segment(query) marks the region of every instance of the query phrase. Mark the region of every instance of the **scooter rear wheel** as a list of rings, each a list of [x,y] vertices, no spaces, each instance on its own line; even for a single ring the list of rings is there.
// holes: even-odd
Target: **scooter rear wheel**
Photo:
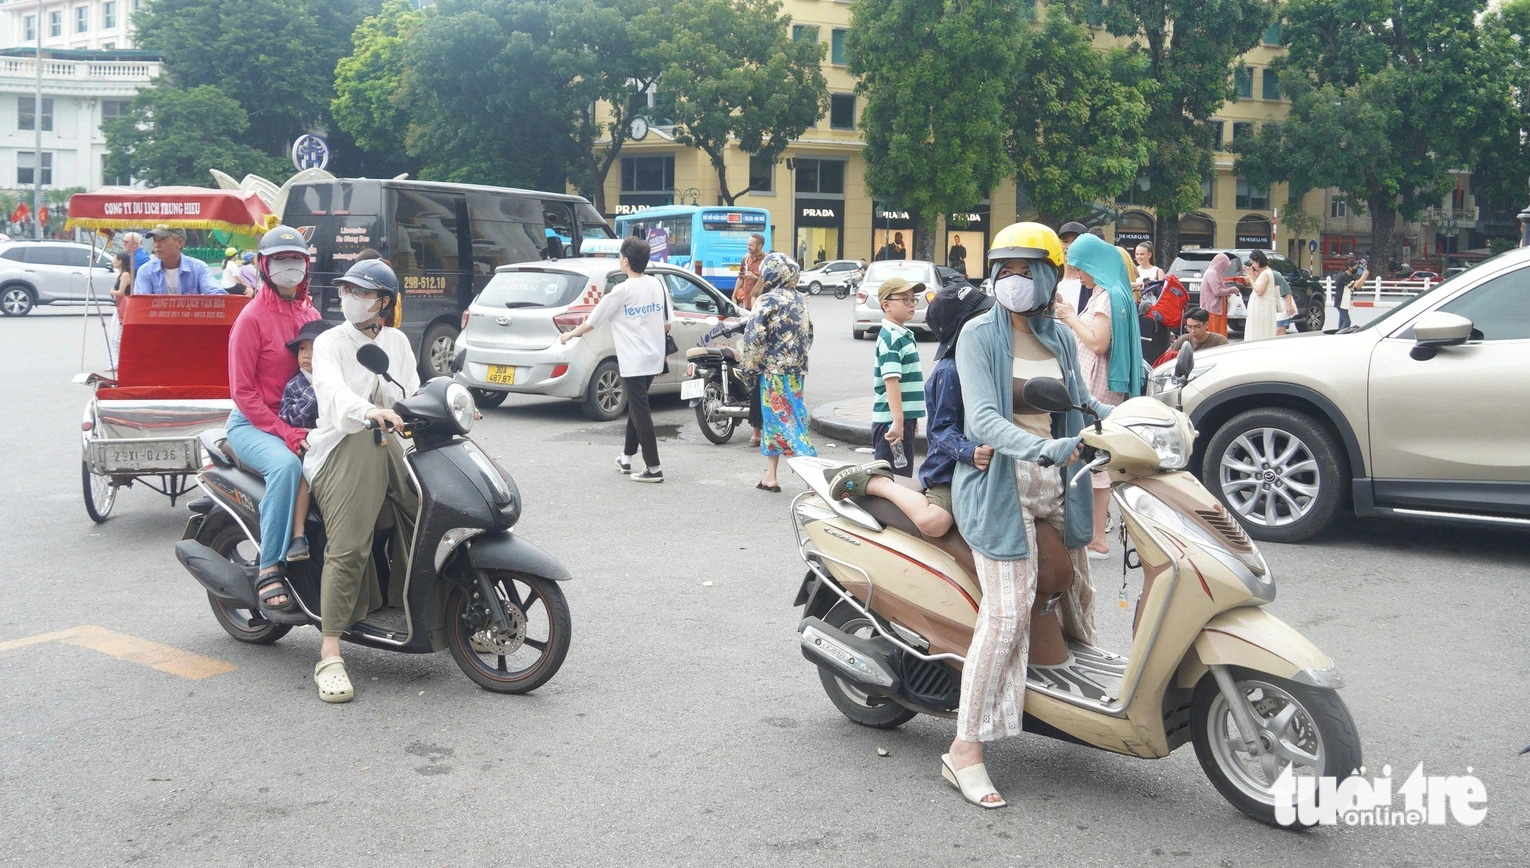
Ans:
[[[1231,672],[1238,689],[1248,701],[1258,729],[1257,735],[1264,749],[1254,754],[1244,749],[1229,704],[1210,673],[1204,675],[1193,694],[1191,716],[1192,738],[1201,767],[1219,792],[1240,811],[1266,824],[1284,828],[1306,828],[1313,824],[1298,821],[1284,825],[1277,820],[1275,781],[1289,767],[1293,779],[1305,776],[1330,776],[1341,782],[1361,767],[1361,746],[1357,730],[1347,708],[1335,690],[1312,687],[1251,670],[1236,669]]]
[[[709,380],[705,385],[703,395],[694,408],[698,425],[702,433],[711,443],[719,445],[727,443],[733,435],[738,423],[736,418],[723,415],[714,410],[722,405],[722,388],[716,380]]]
[[[501,632],[489,621],[488,610],[476,589],[453,588],[447,599],[447,645],[462,671],[481,688],[498,693],[523,694],[542,686],[556,674],[565,659],[570,644],[571,622],[567,601],[556,581],[502,571],[492,571],[488,576],[509,621],[509,629]]]
[[[847,718],[861,725],[878,729],[894,729],[914,718],[918,714],[887,698],[873,698],[820,667],[819,672],[822,684],[831,701]],[[873,635],[873,626],[866,617],[842,601],[822,617],[825,623],[851,635],[866,637]]]
[[[284,637],[291,629],[291,625],[273,623],[261,617],[258,611],[236,608],[231,604],[214,596],[209,591],[208,599],[215,618],[223,629],[236,640],[250,644],[269,645]],[[214,537],[209,546],[220,555],[238,564],[249,566],[255,565],[255,549],[238,525],[231,522]]]

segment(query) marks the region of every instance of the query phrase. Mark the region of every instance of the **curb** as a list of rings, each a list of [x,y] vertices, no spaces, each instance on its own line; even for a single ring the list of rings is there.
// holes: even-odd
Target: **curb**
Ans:
[[[842,443],[857,446],[872,446],[871,423],[852,420],[840,417],[837,412],[839,408],[859,404],[870,404],[870,398],[856,398],[814,406],[810,411],[809,428],[813,431]],[[922,453],[926,451],[926,438],[922,427],[915,439],[915,452]]]

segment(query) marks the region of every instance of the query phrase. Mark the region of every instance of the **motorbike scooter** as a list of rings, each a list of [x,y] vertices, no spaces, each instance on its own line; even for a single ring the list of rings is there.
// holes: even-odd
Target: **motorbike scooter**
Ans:
[[[707,346],[713,338],[734,336],[743,332],[747,324],[747,318],[732,325],[713,329],[702,338],[698,346],[686,350],[687,363],[686,380],[682,382],[682,399],[688,399],[694,410],[700,430],[710,442],[720,445],[729,442],[740,420],[748,419],[750,408],[750,384],[741,372],[738,351],[731,345]]]
[[[1033,616],[1023,727],[1030,732],[1140,758],[1160,758],[1191,741],[1204,772],[1222,795],[1245,814],[1275,826],[1277,802],[1281,775],[1348,777],[1361,766],[1361,747],[1355,725],[1338,694],[1342,682],[1332,661],[1302,635],[1264,610],[1276,597],[1271,569],[1239,524],[1186,468],[1195,435],[1187,415],[1150,397],[1127,400],[1083,432],[1083,467],[1066,484],[1090,484],[1086,470],[1105,470],[1129,541],[1126,564],[1143,568],[1145,579],[1130,651],[1123,656],[1063,634],[1056,608],[1072,576],[1060,535],[1044,522],[1037,522],[1038,591]],[[897,727],[920,713],[954,718],[959,703],[961,671],[982,596],[970,550],[954,531],[938,539],[925,538],[892,503],[873,497],[829,498],[829,479],[842,465],[814,458],[791,458],[787,463],[811,487],[791,504],[799,552],[809,567],[794,604],[804,608],[799,628],[801,653],[819,668],[822,685],[837,708],[856,723],[879,728]],[[1056,413],[1074,409],[1062,382],[1037,378],[1026,383],[1025,401]],[[1193,351],[1187,347],[1177,361],[1176,376],[1184,383],[1193,368]]]
[[[570,645],[571,617],[560,583],[572,577],[555,558],[512,532],[522,512],[522,498],[513,478],[467,436],[477,412],[467,388],[441,376],[394,406],[405,427],[390,434],[372,426],[375,436],[405,436],[414,446],[405,455],[411,483],[420,500],[407,565],[402,574],[388,574],[388,557],[374,545],[374,560],[386,586],[401,582],[403,607],[383,607],[350,628],[341,638],[354,644],[407,653],[432,653],[447,648],[464,673],[482,688],[499,693],[524,694],[546,683],[561,667]],[[176,551],[177,558],[206,590],[214,616],[226,632],[239,641],[261,645],[275,643],[298,624],[320,627],[320,583],[325,543],[323,518],[311,511],[305,525],[311,553],[309,559],[289,564],[288,583],[295,592],[300,611],[287,615],[294,623],[278,623],[261,614],[256,593],[263,478],[238,462],[220,429],[201,434],[210,462],[199,474],[198,483],[207,496],[191,504],[192,513]],[[356,357],[363,365],[389,380],[387,353],[373,344],[360,348]]]

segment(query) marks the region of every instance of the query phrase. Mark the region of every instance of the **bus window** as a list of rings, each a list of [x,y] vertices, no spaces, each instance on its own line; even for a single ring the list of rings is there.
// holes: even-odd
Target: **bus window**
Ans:
[[[410,190],[399,190],[397,194],[396,213],[396,225],[400,235],[394,246],[394,266],[396,271],[434,272],[459,270],[456,211],[453,196]]]

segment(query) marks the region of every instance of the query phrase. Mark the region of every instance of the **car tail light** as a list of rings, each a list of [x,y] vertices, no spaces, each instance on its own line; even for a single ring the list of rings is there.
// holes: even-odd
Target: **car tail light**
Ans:
[[[588,316],[588,312],[569,312],[554,316],[553,321],[555,325],[561,333],[566,333],[572,330],[584,322]]]
[[[81,423],[81,430],[87,432],[93,430],[93,422],[89,421],[85,421]]]
[[[865,291],[858,291],[856,294],[857,304],[864,303],[867,301],[868,295]]]
[[[555,379],[560,377],[567,373],[569,366],[566,364],[559,364],[554,366],[549,379]]]
[[[461,318],[460,331],[466,331],[471,317],[471,312],[468,310],[464,310]]]

